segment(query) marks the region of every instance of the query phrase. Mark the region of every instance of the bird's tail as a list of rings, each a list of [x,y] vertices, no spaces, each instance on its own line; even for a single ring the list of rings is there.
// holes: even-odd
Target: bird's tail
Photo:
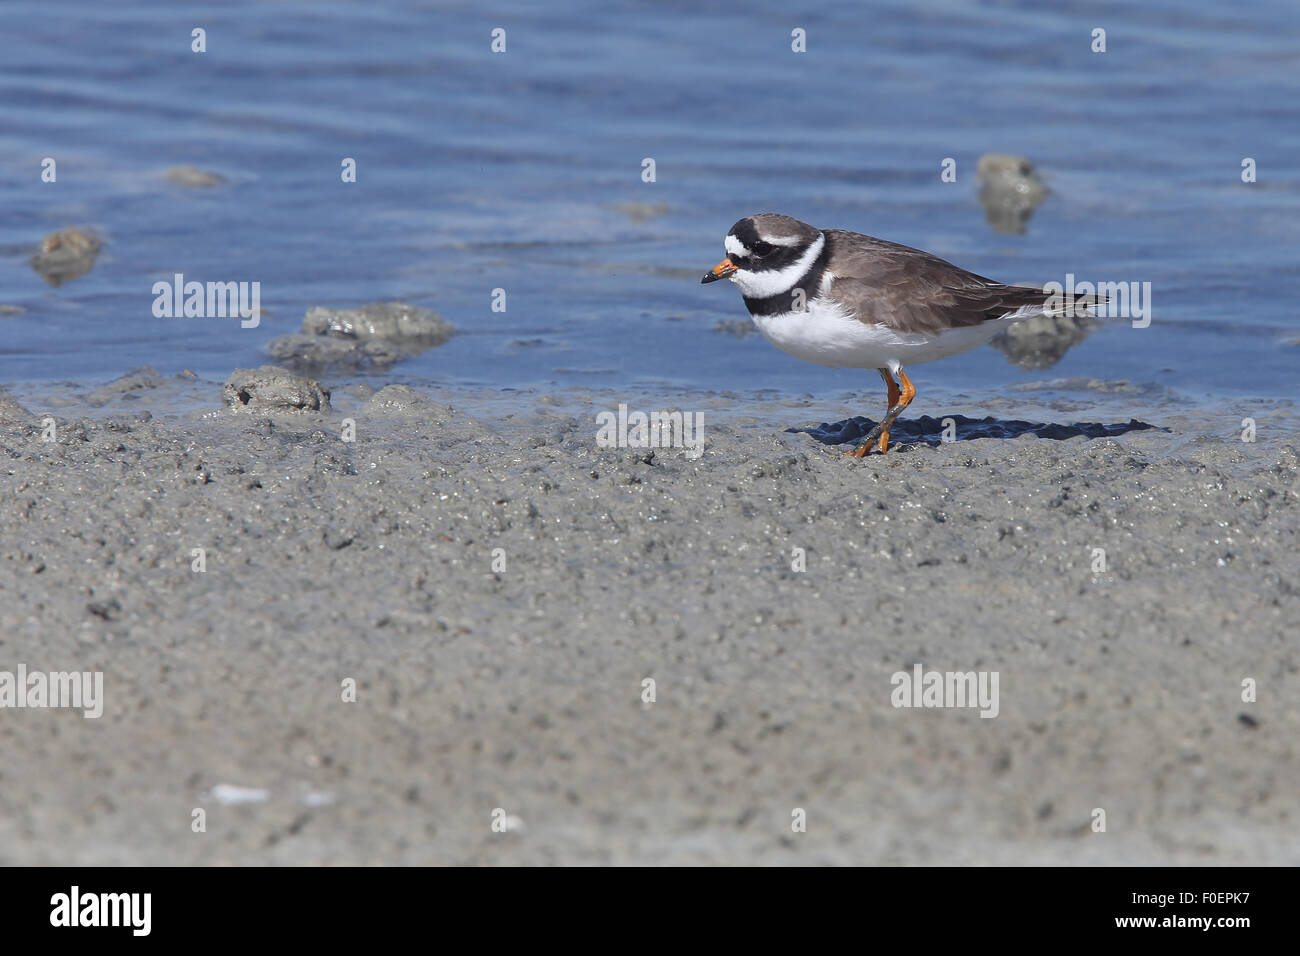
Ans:
[[[1046,316],[1088,317],[1093,314],[1092,310],[1100,306],[1104,306],[1109,300],[1106,296],[1095,294],[1068,294],[1063,291],[1046,293],[1042,305]]]

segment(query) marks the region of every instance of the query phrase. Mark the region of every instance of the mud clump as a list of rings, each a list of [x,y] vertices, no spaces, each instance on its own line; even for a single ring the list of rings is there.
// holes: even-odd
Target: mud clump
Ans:
[[[454,415],[452,407],[434,401],[407,385],[394,384],[386,386],[369,398],[364,407],[367,413],[399,417],[414,416],[428,422],[449,422]]]
[[[0,424],[28,423],[35,419],[31,412],[4,390],[0,389]]]
[[[234,411],[283,412],[295,413],[319,411],[330,408],[330,392],[312,379],[294,374],[286,369],[274,366],[262,366],[255,370],[236,369],[222,388],[223,402]]]
[[[667,203],[651,203],[628,202],[609,204],[609,208],[623,213],[636,224],[643,224],[656,217],[664,215],[671,209]]]
[[[986,154],[979,159],[976,172],[980,182],[979,199],[984,209],[987,223],[999,234],[1023,234],[1033,212],[1046,198],[1048,190],[1038,177],[1033,163],[1024,157],[1008,154]]]
[[[268,352],[275,360],[300,371],[381,369],[389,367],[401,359],[418,354],[445,343],[454,332],[454,327],[433,310],[398,302],[368,304],[356,309],[336,309],[313,307],[307,311],[300,332],[278,337],[268,344]]]
[[[220,174],[190,165],[182,165],[168,168],[163,175],[169,181],[177,185],[195,188],[206,188],[225,184],[229,181]]]
[[[40,248],[30,261],[33,268],[53,287],[58,287],[65,282],[78,278],[90,271],[103,244],[103,240],[93,232],[77,227],[72,227],[49,234],[42,240]]]
[[[1074,315],[1042,315],[1011,324],[992,339],[989,344],[1004,353],[1012,364],[1027,370],[1051,368],[1061,360],[1069,349],[1083,341],[1096,325],[1096,320],[1085,314],[1078,313]]]
[[[91,407],[101,407],[118,398],[135,399],[163,385],[166,379],[158,370],[150,366],[142,366],[127,373],[97,389],[88,396],[86,400]]]

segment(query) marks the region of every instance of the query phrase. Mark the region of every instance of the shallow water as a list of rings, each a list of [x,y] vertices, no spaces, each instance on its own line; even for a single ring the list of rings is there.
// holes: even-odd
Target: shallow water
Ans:
[[[772,3],[711,15],[669,2],[626,10],[594,3],[419,6],[379,2],[230,4],[195,8],[164,3],[7,3],[0,66],[0,303],[24,310],[0,319],[0,382],[104,381],[140,364],[221,381],[234,368],[263,364],[269,339],[296,330],[307,307],[399,298],[440,310],[463,334],[370,380],[432,385],[649,391],[735,390],[839,396],[849,389],[883,401],[874,372],[817,369],[779,353],[760,338],[715,331],[715,322],[746,318],[735,289],[697,284],[736,218],[768,209],[925,248],[976,272],[1009,281],[1150,281],[1152,325],[1104,324],[1051,368],[1025,372],[988,347],[913,372],[920,394],[1081,377],[1149,383],[1189,396],[1295,398],[1299,328],[1292,300],[1300,225],[1300,131],[1293,100],[1300,60],[1295,3],[1222,4],[1161,0],[1131,10],[1112,5],[938,2],[796,12]],[[994,233],[979,205],[974,163],[986,151],[1026,155],[1052,190],[1020,236]],[[152,284],[180,272],[191,281],[260,281],[265,318],[254,330],[229,319],[155,319]],[[41,236],[70,225],[93,225],[107,241],[91,272],[54,289],[27,262]],[[204,189],[171,185],[161,171],[185,163],[220,173],[228,183]],[[340,183],[342,158],[358,160],[358,183]],[[207,53],[189,51],[193,27],[207,29]],[[1241,183],[1242,158],[1257,160],[1259,182]],[[40,182],[40,161],[57,159],[57,183]],[[1107,53],[1089,51],[1095,27],[1107,30]],[[807,53],[791,52],[792,29],[807,30]],[[506,53],[489,51],[494,27],[506,29]],[[955,158],[958,182],[940,182],[940,164]],[[507,312],[491,311],[494,288],[506,289]],[[641,181],[644,158],[656,160],[656,182]]]

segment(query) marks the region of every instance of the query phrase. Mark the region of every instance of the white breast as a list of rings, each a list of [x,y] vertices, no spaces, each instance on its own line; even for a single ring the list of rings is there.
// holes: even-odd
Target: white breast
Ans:
[[[807,311],[770,315],[753,315],[753,321],[771,344],[801,360],[829,367],[852,368],[897,368],[931,361],[970,350],[985,343],[1006,325],[1042,311],[1023,309],[1013,317],[985,322],[981,325],[947,330],[936,336],[898,333],[881,324],[867,324],[856,319],[825,296],[809,299]]]

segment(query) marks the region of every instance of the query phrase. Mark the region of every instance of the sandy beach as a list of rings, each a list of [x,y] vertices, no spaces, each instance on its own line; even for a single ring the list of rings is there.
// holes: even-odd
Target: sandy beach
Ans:
[[[1297,661],[1300,531],[1296,492],[1298,415],[1288,402],[1233,402],[1211,410],[1119,381],[1078,382],[1075,401],[1037,402],[1032,385],[919,407],[888,456],[854,460],[800,429],[876,412],[877,397],[832,402],[693,392],[671,397],[672,407],[703,415],[704,450],[599,447],[595,415],[623,404],[657,411],[666,398],[591,391],[517,394],[335,387],[321,410],[290,413],[223,406],[222,383],[143,372],[111,384],[9,394],[1,403],[0,669],[103,672],[103,716],[67,709],[12,709],[0,723],[0,864],[1300,864]],[[926,670],[997,673],[1001,697],[995,718],[969,708],[895,708],[891,675]],[[1256,441],[1241,441],[1242,418],[1257,420]],[[944,416],[953,417],[956,441],[938,437]]]

